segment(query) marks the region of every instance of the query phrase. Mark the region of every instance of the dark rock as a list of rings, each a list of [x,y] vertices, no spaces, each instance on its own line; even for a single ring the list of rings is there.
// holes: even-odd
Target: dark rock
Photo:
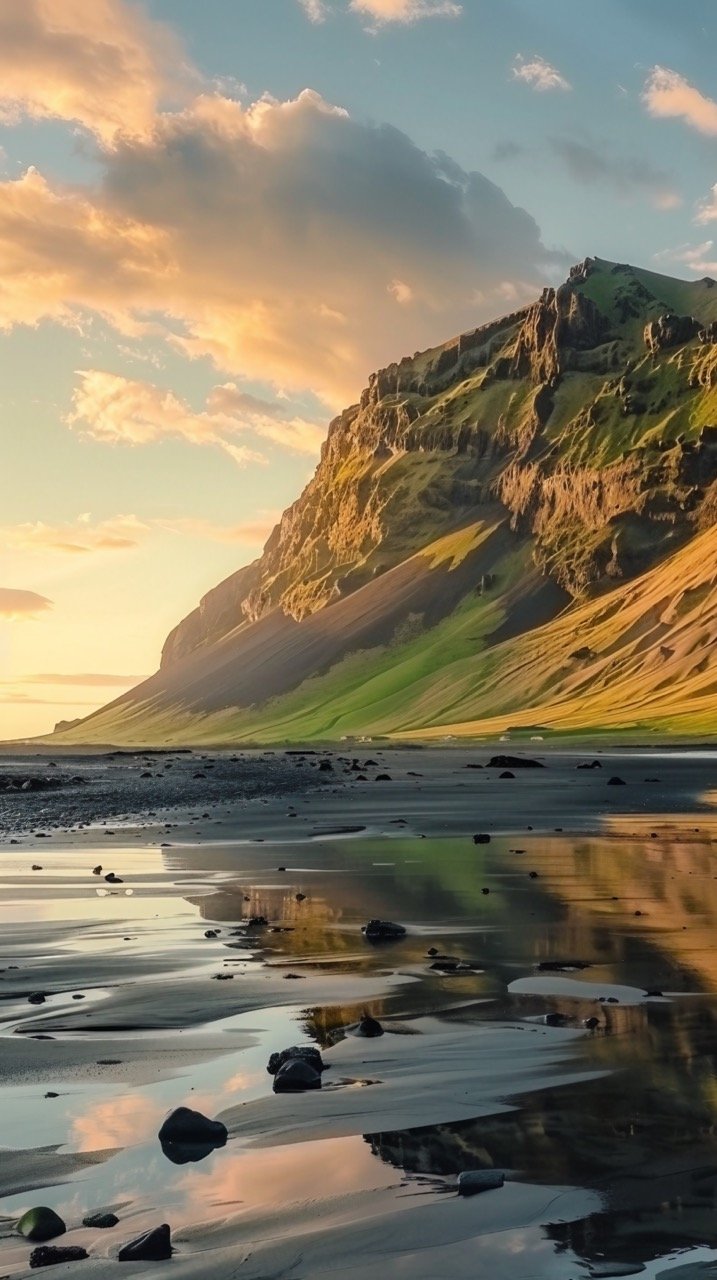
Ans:
[[[603,768],[601,762],[597,760],[592,760],[594,761],[580,763],[575,767],[579,770],[591,770]]]
[[[291,1058],[280,1066],[275,1075],[273,1087],[274,1092],[295,1092],[316,1089],[321,1087],[321,1074],[307,1060],[300,1058]]]
[[[306,895],[300,892],[295,895],[295,900],[299,903],[305,900],[306,899]]]
[[[103,869],[101,865],[98,865],[93,868],[92,874],[98,876],[101,874]]]
[[[491,1189],[498,1189],[504,1185],[505,1177],[502,1171],[491,1169],[486,1170],[468,1171],[460,1173],[458,1177],[458,1194],[465,1197],[475,1195]]]
[[[479,833],[473,835],[473,843],[477,845],[480,844],[486,844],[490,843],[491,839],[490,835],[486,833]]]
[[[29,1263],[30,1269],[37,1269],[62,1263],[71,1262],[87,1259],[89,1255],[84,1248],[77,1246],[59,1247],[43,1245],[33,1250],[30,1256]]]
[[[515,779],[515,774],[508,770],[504,770],[498,777],[503,780],[511,779]]]
[[[379,1021],[364,1012],[358,1024],[356,1033],[361,1036],[368,1038],[373,1038],[378,1037],[384,1034],[384,1030]]]
[[[268,920],[263,916],[251,916],[247,922],[247,927],[251,929],[259,929],[268,927]]]
[[[66,1233],[66,1226],[64,1222],[54,1210],[45,1206],[37,1206],[27,1211],[17,1223],[17,1231],[27,1239],[33,1241],[43,1242]]]
[[[284,1064],[293,1060],[301,1060],[309,1064],[316,1072],[321,1073],[326,1068],[318,1049],[309,1045],[294,1046],[271,1054],[267,1067],[268,1074],[275,1075]]]
[[[501,754],[491,757],[487,767],[498,768],[544,768],[545,766],[540,762],[531,758],[506,755]]]
[[[406,935],[406,929],[402,925],[387,921],[382,921],[378,919],[371,919],[366,925],[362,927],[362,932],[368,941],[379,941],[396,940],[402,938]]]
[[[376,782],[381,781],[388,781],[392,780],[390,775],[383,773],[377,775],[375,780]]]
[[[123,883],[123,880],[114,873],[107,873],[104,878],[106,882],[114,884],[119,883]]]
[[[28,1003],[35,1005],[40,1005],[45,1003],[46,999],[46,994],[41,992],[36,992],[28,996]]]
[[[539,874],[537,871],[533,870],[528,873],[530,878],[534,880],[538,878],[539,878]]]
[[[83,1225],[89,1228],[100,1229],[109,1229],[119,1224],[119,1219],[113,1212],[104,1212],[100,1211],[86,1215],[83,1219]]]
[[[222,1122],[208,1119],[201,1113],[182,1106],[176,1109],[166,1118],[161,1127],[158,1136],[161,1143],[208,1144],[215,1146],[225,1146],[228,1134],[226,1127]]]
[[[545,1015],[545,1025],[553,1027],[561,1027],[567,1025],[568,1019],[565,1015],[559,1012],[551,1012]]]
[[[570,653],[570,658],[577,661],[588,660],[592,660],[598,656],[596,652],[588,646],[583,646]]]
[[[138,1237],[121,1248],[118,1255],[118,1261],[160,1261],[170,1259],[172,1255],[171,1234],[169,1224],[163,1224]]]
[[[218,930],[205,930],[204,934],[205,938],[210,939],[215,939],[218,935]]]
[[[433,957],[438,955],[438,949],[435,947],[430,947],[427,952],[427,956]]]
[[[599,1020],[596,1016],[591,1016],[584,1020],[584,1024],[587,1029],[592,1030],[596,1029],[599,1025]]]
[[[613,776],[608,779],[607,785],[615,786],[618,785],[626,785],[623,779],[618,776]]]

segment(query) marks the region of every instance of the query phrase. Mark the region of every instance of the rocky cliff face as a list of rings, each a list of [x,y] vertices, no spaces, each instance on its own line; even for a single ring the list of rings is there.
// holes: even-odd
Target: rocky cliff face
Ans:
[[[706,492],[717,477],[717,448],[710,432],[712,411],[705,396],[717,382],[717,304],[709,280],[689,285],[587,258],[558,289],[546,288],[536,303],[373,374],[359,401],[332,421],[315,475],[272,532],[261,558],[213,589],[167,639],[162,658],[165,667],[278,609],[299,621],[361,587],[428,542],[497,500],[504,507],[514,529],[533,537],[535,562],[573,595],[638,571],[695,527]],[[669,305],[674,294],[693,304],[688,315]]]

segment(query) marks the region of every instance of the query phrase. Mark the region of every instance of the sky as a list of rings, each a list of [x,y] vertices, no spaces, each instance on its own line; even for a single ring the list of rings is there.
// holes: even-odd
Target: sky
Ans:
[[[0,4],[0,740],[46,732],[57,722],[87,714],[156,669],[165,635],[215,583],[258,555],[276,519],[312,475],[330,418],[357,399],[372,370],[515,308],[589,254],[690,278],[717,273],[717,5],[707,0],[393,0],[3,0]]]

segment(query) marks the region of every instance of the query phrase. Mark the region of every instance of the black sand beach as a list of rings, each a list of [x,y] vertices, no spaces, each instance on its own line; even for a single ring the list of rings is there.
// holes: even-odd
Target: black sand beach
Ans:
[[[173,1261],[123,1264],[127,1273],[227,1279],[362,1277],[388,1266],[396,1276],[535,1280],[638,1273],[680,1280],[717,1273],[716,995],[717,813],[712,804],[717,755],[701,752],[531,753],[544,767],[489,763],[489,750],[388,750],[369,743],[324,753],[183,753],[66,757],[0,758],[0,775],[39,786],[0,792],[0,1070],[3,1084],[0,1177],[0,1275],[26,1277],[33,1245],[14,1230],[21,1213],[38,1204],[57,1210],[68,1230],[51,1244],[87,1250],[87,1259],[58,1265],[51,1274],[111,1276],[121,1245],[165,1221],[172,1227]],[[156,1138],[166,1113],[183,1104],[225,1123],[227,1146],[175,1164]],[[266,1067],[270,1053],[292,1045],[318,1045],[327,1065],[320,1090],[276,1095]],[[489,1169],[504,1173],[505,1185],[473,1197],[457,1195],[458,1174]],[[406,937],[380,946],[366,941],[360,927],[373,917],[402,923]],[[364,1011],[379,1019],[385,1034],[370,1040],[354,1033]],[[101,1209],[120,1219],[111,1229],[83,1226],[82,1219]]]

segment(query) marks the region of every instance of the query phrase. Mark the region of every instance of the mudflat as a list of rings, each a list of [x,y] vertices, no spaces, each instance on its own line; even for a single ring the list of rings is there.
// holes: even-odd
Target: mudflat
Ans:
[[[88,1258],[56,1265],[57,1275],[150,1274],[165,1267],[179,1277],[364,1280],[382,1266],[413,1280],[522,1280],[627,1274],[717,1275],[717,1077],[717,812],[713,800],[717,754],[706,750],[547,752],[541,743],[474,749],[387,749],[363,742],[324,752],[211,752],[0,757],[0,1275],[29,1276],[33,1244],[15,1229],[26,1210],[47,1205],[67,1227],[50,1245],[86,1249]],[[157,1137],[167,1113],[182,1105],[226,1125],[226,1145],[168,1153]],[[319,1089],[278,1094],[266,1066],[272,1053],[293,1045],[319,1047],[325,1066]],[[117,1262],[121,1247],[166,1221],[172,1229],[173,1261]],[[370,918],[401,923],[406,935],[377,945],[361,932]],[[460,1174],[503,1174],[481,1194],[460,1194]],[[360,1035],[363,1014],[378,1019],[383,1035]],[[99,1211],[119,1219],[110,1228],[82,1224]]]

